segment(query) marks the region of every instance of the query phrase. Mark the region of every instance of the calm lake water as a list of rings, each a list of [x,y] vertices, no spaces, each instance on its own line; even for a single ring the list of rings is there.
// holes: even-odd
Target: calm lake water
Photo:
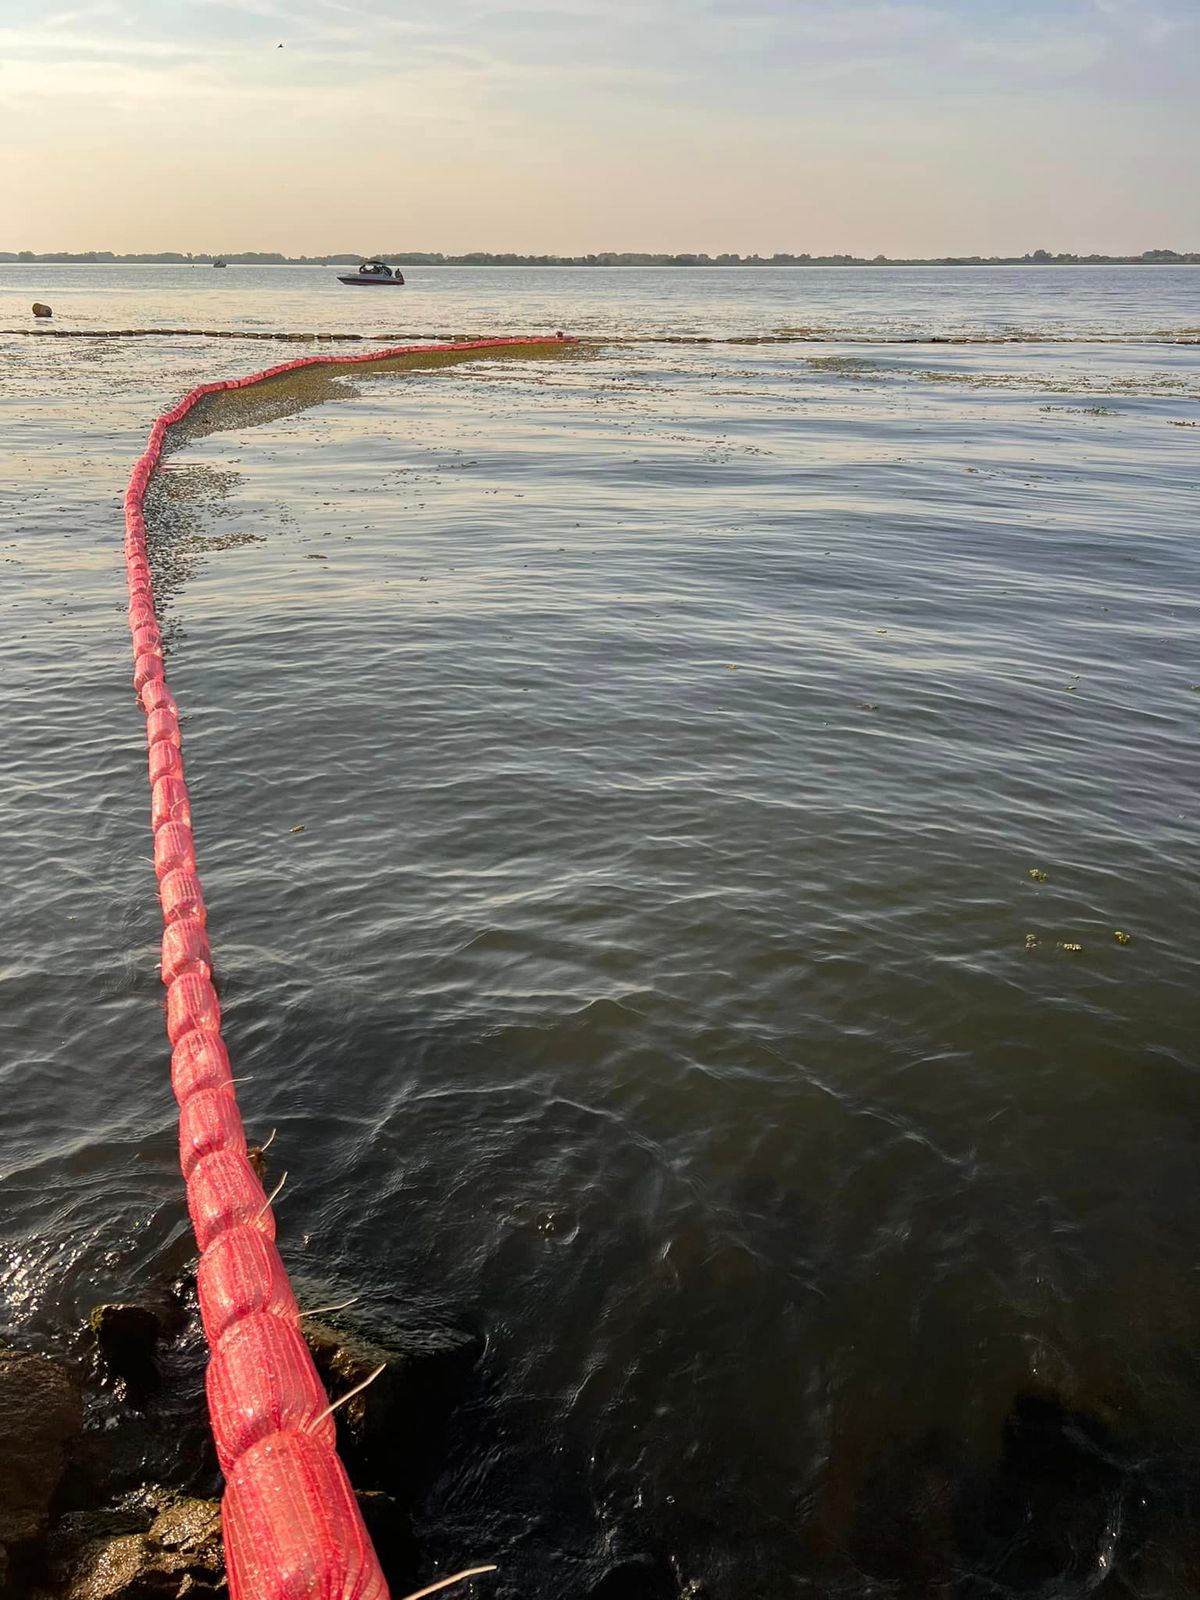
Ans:
[[[231,1047],[252,1134],[275,1130],[281,1247],[307,1305],[358,1295],[362,1321],[463,1326],[486,1342],[444,1438],[398,1438],[397,1458],[422,1459],[417,1528],[429,1574],[495,1559],[495,1600],[782,1600],[794,1596],[1190,1596],[1200,1587],[1200,1124],[1196,721],[1200,718],[1200,349],[1200,270],[413,271],[385,305],[315,269],[0,268],[0,712],[5,758],[0,774],[0,1336],[61,1350],[97,1301],[179,1292],[191,1318],[164,1358],[169,1384],[157,1412],[94,1400],[92,1425],[125,1434],[140,1467],[213,1488],[162,1016],[141,718],[131,696],[121,554],[121,495],[153,415],[195,383],[306,353],[267,341],[23,337],[33,297],[53,304],[55,327],[474,334],[565,328],[598,342],[551,358],[293,382],[210,408],[174,449],[151,500],[159,575]],[[802,328],[823,343],[671,345],[663,337],[744,338]],[[1030,343],[940,345],[927,338],[1017,333]]]

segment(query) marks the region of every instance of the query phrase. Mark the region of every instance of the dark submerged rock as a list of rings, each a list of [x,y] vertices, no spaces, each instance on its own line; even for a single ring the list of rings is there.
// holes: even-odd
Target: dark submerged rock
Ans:
[[[967,1547],[998,1581],[1018,1591],[1065,1591],[1111,1564],[1113,1530],[1127,1520],[1123,1503],[1129,1466],[1122,1461],[1120,1444],[1105,1420],[1051,1393],[1030,1391],[1016,1396],[1005,1420],[998,1466],[970,1511]]]
[[[318,1370],[334,1402],[382,1366],[383,1370],[367,1388],[337,1411],[339,1446],[351,1476],[364,1487],[412,1495],[427,1471],[429,1457],[483,1350],[480,1336],[452,1326],[374,1329],[371,1336],[347,1332],[311,1319],[305,1322],[305,1335]]]
[[[663,1558],[644,1553],[614,1561],[587,1591],[587,1600],[678,1600],[680,1588],[668,1562]]]
[[[82,1403],[79,1389],[73,1377],[52,1359],[36,1354],[0,1349],[0,1569],[8,1570],[7,1547],[37,1539],[46,1532],[50,1504],[62,1478],[66,1463],[66,1447],[82,1430]]]
[[[1121,1529],[1133,1548],[1139,1541],[1130,1533],[1136,1474],[1110,1424],[1100,1415],[1051,1392],[1029,1391],[1016,1394],[999,1430],[994,1458],[971,1451],[966,1441],[945,1430],[933,1430],[881,1452],[859,1484],[845,1548],[856,1569],[884,1583],[901,1600],[938,1600],[953,1595],[1070,1593],[1112,1567]]]
[[[356,1498],[385,1576],[393,1594],[403,1594],[418,1589],[418,1551],[410,1516],[393,1497],[381,1491],[356,1490]]]
[[[165,1331],[163,1320],[155,1311],[141,1305],[117,1303],[98,1306],[90,1313],[89,1322],[108,1373],[126,1385],[130,1399],[137,1403],[156,1392],[160,1382],[157,1360],[157,1347]]]
[[[38,302],[34,302],[32,306],[32,316],[40,319],[52,317],[52,310],[50,306],[44,303]]]

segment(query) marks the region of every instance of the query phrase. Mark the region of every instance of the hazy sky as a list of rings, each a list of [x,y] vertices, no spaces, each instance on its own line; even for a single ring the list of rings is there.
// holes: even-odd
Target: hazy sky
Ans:
[[[229,250],[511,249],[576,253],[602,249],[787,251],[918,254],[1200,247],[1200,0],[945,0],[915,4],[856,0],[258,0],[83,0],[79,5],[0,0],[0,249]]]

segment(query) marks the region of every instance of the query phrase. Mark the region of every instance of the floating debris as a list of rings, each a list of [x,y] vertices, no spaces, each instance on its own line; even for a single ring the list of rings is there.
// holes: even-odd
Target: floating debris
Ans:
[[[1031,879],[1038,882],[1044,882],[1048,880],[1048,875],[1046,871],[1036,867],[1028,869],[1028,874]]]
[[[1037,948],[1039,943],[1038,938],[1032,933],[1025,934],[1025,948],[1028,950]]]
[[[1123,945],[1127,945],[1131,943],[1131,935],[1121,930],[1114,930],[1114,938],[1117,943]]]
[[[1058,947],[1065,952],[1074,953],[1081,952],[1083,948],[1082,944],[1075,942],[1064,942],[1060,941]]]

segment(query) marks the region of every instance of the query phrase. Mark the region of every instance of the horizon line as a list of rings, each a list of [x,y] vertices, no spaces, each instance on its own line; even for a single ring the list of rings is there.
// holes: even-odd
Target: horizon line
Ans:
[[[863,256],[838,252],[822,254],[777,251],[770,255],[721,252],[598,251],[572,255],[544,252],[486,251],[450,252],[411,250],[368,252],[335,251],[293,255],[278,251],[249,250],[218,252],[75,250],[0,250],[0,265],[93,264],[205,264],[219,260],[244,265],[340,265],[380,258],[406,266],[658,266],[681,267],[794,266],[887,266],[1114,264],[1151,265],[1200,265],[1200,252],[1158,248],[1135,253],[1073,252],[1040,249],[1010,255],[946,254],[934,256]]]

